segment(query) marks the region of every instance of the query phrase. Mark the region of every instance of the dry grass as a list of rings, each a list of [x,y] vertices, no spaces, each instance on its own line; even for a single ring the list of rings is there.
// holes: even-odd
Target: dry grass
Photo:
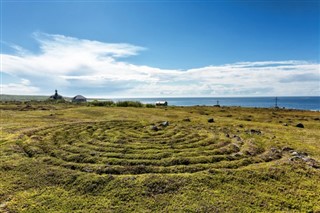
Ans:
[[[320,130],[319,112],[265,109],[198,107],[137,108],[101,107],[62,104],[48,105],[39,103],[31,106],[5,104],[0,106],[1,112],[0,163],[0,212],[169,212],[261,212],[288,211],[316,212],[320,210],[320,172],[319,168],[320,144]],[[306,128],[294,127],[301,121]],[[215,123],[208,123],[208,118],[214,118]],[[169,126],[162,126],[163,121],[169,121]],[[158,131],[152,130],[152,126],[157,126]]]

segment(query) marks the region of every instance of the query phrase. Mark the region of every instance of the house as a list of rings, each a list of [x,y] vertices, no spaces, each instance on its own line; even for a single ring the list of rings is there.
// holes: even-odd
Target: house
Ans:
[[[168,102],[166,101],[157,101],[156,104],[156,106],[167,106],[168,104]]]
[[[77,103],[87,102],[87,100],[84,96],[80,95],[78,95],[72,98],[72,102]]]
[[[61,100],[64,98],[60,95],[59,95],[57,90],[55,90],[55,94],[49,97],[50,100]]]

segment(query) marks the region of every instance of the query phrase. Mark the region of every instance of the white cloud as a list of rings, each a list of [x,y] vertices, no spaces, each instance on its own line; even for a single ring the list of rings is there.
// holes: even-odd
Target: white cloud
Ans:
[[[286,61],[272,61],[242,62],[217,66],[209,66],[195,69],[183,70],[166,70],[148,66],[142,66],[125,62],[125,57],[136,55],[145,48],[127,44],[112,44],[63,36],[40,33],[35,33],[34,37],[39,43],[40,53],[33,53],[15,45],[12,47],[17,50],[17,54],[2,54],[2,72],[21,78],[30,79],[28,83],[2,85],[3,93],[41,93],[48,92],[56,88],[62,88],[71,95],[82,91],[83,95],[92,96],[154,96],[240,96],[287,95],[320,95],[319,80],[319,64],[305,61],[290,60]],[[318,81],[313,79],[318,77]]]
[[[30,85],[30,81],[26,79],[21,79],[21,82],[19,83],[15,83],[1,84],[0,87],[1,94],[5,94],[20,95],[28,94],[32,95],[36,95],[39,93],[40,89],[36,87]]]

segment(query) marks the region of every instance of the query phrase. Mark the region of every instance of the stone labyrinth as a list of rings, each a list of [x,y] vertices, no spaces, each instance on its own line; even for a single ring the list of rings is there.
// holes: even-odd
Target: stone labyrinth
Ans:
[[[154,124],[144,124],[134,121],[109,121],[105,122],[71,124],[47,128],[30,133],[22,148],[28,157],[36,159],[48,165],[84,172],[102,174],[112,174],[116,175],[125,174],[170,173],[190,173],[213,169],[234,169],[253,164],[268,162],[282,159],[282,151],[276,149],[266,150],[256,145],[255,140],[265,137],[260,131],[247,132],[243,129],[238,135],[232,134],[231,128],[216,127],[210,124],[197,124],[190,122],[182,122],[172,123],[168,126],[161,126],[161,122]],[[159,127],[156,131],[150,127],[153,125]],[[246,139],[239,137],[246,134]]]

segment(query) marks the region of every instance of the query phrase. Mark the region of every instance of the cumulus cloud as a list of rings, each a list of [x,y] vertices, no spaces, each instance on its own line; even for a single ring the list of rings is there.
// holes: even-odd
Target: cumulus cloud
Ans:
[[[146,49],[138,46],[122,43],[115,44],[69,37],[61,35],[54,35],[36,32],[33,37],[39,42],[39,52],[32,52],[16,45],[11,46],[16,50],[16,54],[2,54],[2,72],[23,79],[28,79],[29,83],[10,84],[2,85],[3,93],[17,94],[34,93],[47,93],[56,88],[62,88],[69,96],[79,92],[88,96],[102,96],[106,97],[115,96],[139,97],[172,96],[188,97],[197,96],[240,96],[289,95],[320,95],[319,80],[319,64],[305,61],[290,60],[286,61],[275,61],[241,62],[216,66],[210,66],[185,70],[175,70],[161,69],[154,67],[137,65],[125,62],[125,58],[139,54]]]
[[[14,95],[19,94],[27,94],[36,95],[41,90],[38,88],[30,85],[30,81],[26,79],[20,79],[22,80],[18,83],[15,83],[1,84],[0,87],[1,94],[10,94]]]
[[[320,83],[320,76],[318,72],[318,75],[314,73],[305,73],[303,74],[295,74],[288,77],[280,80],[280,82],[286,83],[295,82],[310,82],[314,81]]]

